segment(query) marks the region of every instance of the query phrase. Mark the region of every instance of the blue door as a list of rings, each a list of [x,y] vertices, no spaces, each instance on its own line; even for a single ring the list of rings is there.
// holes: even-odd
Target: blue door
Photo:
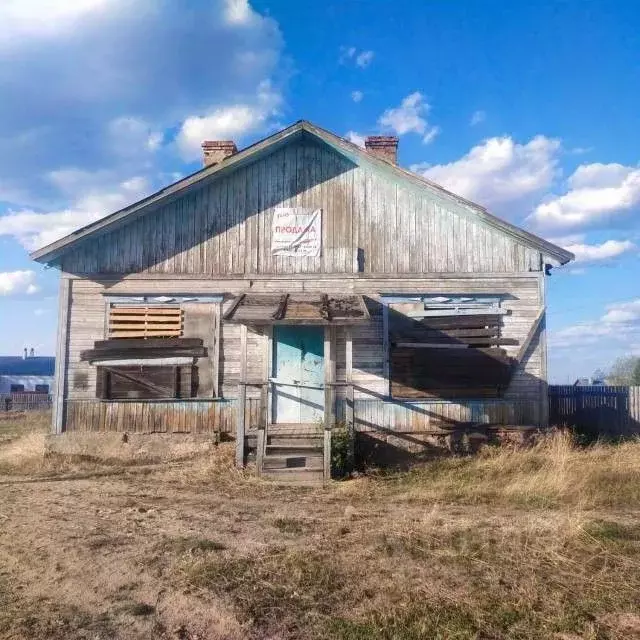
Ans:
[[[274,327],[273,342],[273,423],[313,423],[322,421],[324,414],[324,327],[299,325],[278,325]]]

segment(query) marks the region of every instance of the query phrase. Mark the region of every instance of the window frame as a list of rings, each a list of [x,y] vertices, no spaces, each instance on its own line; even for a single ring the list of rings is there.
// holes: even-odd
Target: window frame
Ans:
[[[212,388],[210,394],[206,391],[207,395],[198,395],[198,373],[201,360],[197,357],[191,365],[191,380],[195,381],[192,386],[192,394],[188,397],[168,397],[163,399],[168,401],[205,400],[212,400],[221,399],[223,386],[220,377],[223,370],[222,355],[222,338],[223,306],[225,299],[225,294],[218,293],[212,294],[194,295],[185,293],[164,295],[156,293],[150,294],[145,293],[126,295],[103,293],[104,307],[104,321],[103,340],[109,340],[109,329],[110,309],[115,305],[130,307],[179,307],[181,311],[181,338],[184,334],[187,321],[185,310],[185,304],[211,304],[215,310],[215,319],[210,334],[199,336],[204,342],[208,349],[207,361],[211,369]],[[95,397],[104,400],[110,399],[98,395],[99,387],[96,375]],[[141,401],[152,401],[161,399],[146,398]],[[131,340],[149,339],[142,337],[138,337]],[[153,336],[160,341],[165,338]],[[124,398],[114,401],[128,401]]]
[[[423,304],[424,312],[415,317],[449,317],[483,315],[507,315],[511,312],[501,305],[508,295],[502,293],[444,294],[407,293],[403,294],[381,294],[383,318],[383,372],[386,382],[387,396],[391,401],[414,402],[458,402],[477,397],[437,397],[426,395],[416,397],[394,394],[392,377],[393,373],[391,330],[389,312],[393,309],[393,305],[411,303]],[[469,346],[472,350],[481,348]]]

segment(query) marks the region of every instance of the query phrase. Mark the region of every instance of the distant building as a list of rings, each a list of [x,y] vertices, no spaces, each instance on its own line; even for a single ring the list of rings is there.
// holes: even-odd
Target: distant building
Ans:
[[[50,394],[53,390],[55,362],[55,358],[49,356],[43,357],[35,356],[33,348],[29,352],[25,349],[24,356],[0,356],[0,394],[23,393],[35,393]]]
[[[604,379],[597,377],[591,378],[585,377],[583,378],[579,378],[575,381],[573,386],[603,386],[607,383]]]

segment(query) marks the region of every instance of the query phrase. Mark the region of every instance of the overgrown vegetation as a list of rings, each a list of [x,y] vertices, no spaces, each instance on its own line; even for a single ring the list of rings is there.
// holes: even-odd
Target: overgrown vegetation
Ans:
[[[351,438],[347,425],[342,423],[335,426],[332,431],[331,440],[331,469],[332,477],[339,479],[345,477],[350,470],[351,460],[350,461],[351,443]]]
[[[360,639],[557,640],[619,640],[640,637],[640,441],[579,447],[567,433],[555,433],[529,448],[487,448],[474,457],[438,459],[408,473],[378,473],[316,489],[272,485],[233,468],[233,445],[224,445],[180,463],[112,467],[111,475],[90,477],[91,466],[101,472],[100,454],[85,462],[78,480],[69,479],[70,463],[62,457],[45,459],[35,448],[17,464],[6,455],[35,430],[22,427],[0,445],[0,459],[12,467],[0,486],[0,558],[0,638],[207,638]]]

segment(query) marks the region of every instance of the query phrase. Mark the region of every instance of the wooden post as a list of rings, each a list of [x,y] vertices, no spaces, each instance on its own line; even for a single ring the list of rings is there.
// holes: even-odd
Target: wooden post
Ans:
[[[69,312],[70,308],[72,283],[70,279],[61,274],[59,293],[59,306],[58,327],[56,347],[55,376],[52,419],[52,433],[61,434],[65,428],[65,406],[67,391],[68,344],[69,334]]]
[[[547,331],[546,330],[546,311],[541,320],[540,335],[539,340],[541,360],[541,403],[540,426],[544,428],[549,426],[548,373]],[[539,303],[542,308],[546,310],[546,278],[544,266],[539,277]]]
[[[238,398],[238,410],[236,429],[236,465],[239,469],[244,467],[245,435],[246,427],[245,423],[246,417],[246,396],[247,346],[247,328],[244,324],[240,326],[240,380]]]
[[[260,475],[263,469],[263,464],[266,442],[266,429],[268,410],[267,412],[268,392],[268,381],[263,384],[261,389],[260,414],[260,419],[258,424],[257,439],[256,460],[257,474]]]
[[[352,469],[354,465],[355,451],[354,393],[353,382],[353,349],[352,330],[350,326],[345,329],[345,376],[347,385],[346,389],[345,408],[345,418],[347,430],[349,437],[348,462],[349,469]]]
[[[335,404],[334,397],[335,389],[333,385],[335,378],[336,361],[335,352],[335,327],[328,325],[325,329],[324,349],[325,367],[324,375],[325,381],[324,407],[324,482],[329,481],[331,476],[331,433],[335,420]]]
[[[390,367],[389,338],[389,310],[388,303],[383,302],[382,310],[383,318],[383,378],[384,378],[387,391],[387,395],[391,395]]]
[[[213,307],[213,328],[211,361],[212,379],[213,383],[212,387],[213,397],[216,398],[220,397],[220,353],[221,331],[222,301]]]

